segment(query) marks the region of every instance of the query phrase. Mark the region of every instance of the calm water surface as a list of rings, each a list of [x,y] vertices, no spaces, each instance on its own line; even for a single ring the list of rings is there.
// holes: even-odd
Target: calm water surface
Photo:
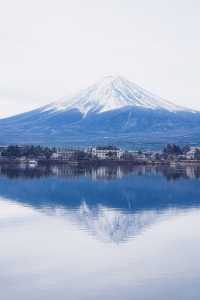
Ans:
[[[200,168],[188,166],[176,168],[152,168],[148,167],[128,168],[107,168],[103,167],[92,169],[62,167],[40,168],[34,169],[1,167],[0,172],[0,287],[2,300],[41,300],[45,299],[52,300],[91,300],[114,299],[141,300],[152,299],[173,300],[200,299]]]

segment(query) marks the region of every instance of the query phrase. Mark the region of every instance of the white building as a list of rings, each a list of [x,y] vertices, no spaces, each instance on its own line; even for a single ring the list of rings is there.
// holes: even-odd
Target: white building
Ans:
[[[91,153],[93,157],[97,157],[99,159],[120,159],[122,156],[124,152],[120,149],[115,147],[109,146],[105,147],[101,146],[102,147],[92,147],[90,150]]]
[[[53,159],[68,160],[72,159],[73,156],[75,152],[75,150],[69,149],[58,149],[57,152],[53,153],[51,157]]]
[[[196,150],[199,150],[200,152],[200,147],[190,147],[190,149],[186,154],[186,158],[189,159],[195,159]]]

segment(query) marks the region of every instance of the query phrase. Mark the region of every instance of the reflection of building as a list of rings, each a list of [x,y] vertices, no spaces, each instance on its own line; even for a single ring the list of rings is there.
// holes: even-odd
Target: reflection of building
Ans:
[[[164,166],[136,165],[138,166],[120,165],[115,164],[108,166],[83,166],[66,164],[48,165],[38,165],[37,168],[29,168],[28,160],[21,160],[21,162],[16,165],[8,164],[5,163],[0,166],[0,175],[5,175],[9,177],[30,177],[55,176],[69,178],[88,177],[95,181],[98,180],[118,180],[128,175],[135,176],[151,176],[163,176],[169,180],[177,180],[183,178],[200,179],[200,164],[176,165]],[[36,171],[33,173],[33,169]]]
[[[122,169],[119,165],[118,167],[112,168],[105,167],[93,168],[91,172],[91,176],[93,180],[104,179],[118,179],[122,178],[124,174]]]
[[[191,179],[195,179],[196,178],[195,169],[195,168],[190,166],[186,166],[185,170],[186,172],[186,176]]]
[[[124,152],[120,149],[116,147],[111,146],[103,147],[105,146],[101,146],[97,147],[92,147],[91,149],[91,153],[93,157],[97,157],[99,159],[120,159],[122,157],[123,153]]]
[[[77,177],[82,175],[83,177],[85,174],[80,172],[80,170],[79,170],[75,167],[68,166],[64,165],[56,165],[58,166],[53,166],[50,168],[53,175],[63,177],[72,178]]]

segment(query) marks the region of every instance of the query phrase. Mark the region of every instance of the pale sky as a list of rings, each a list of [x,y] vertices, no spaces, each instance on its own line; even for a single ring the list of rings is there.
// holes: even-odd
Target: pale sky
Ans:
[[[134,82],[166,99],[185,106],[200,109],[200,0],[16,0],[0,0],[0,93],[1,117],[29,110],[46,104],[94,83],[102,77],[115,74],[120,75]]]

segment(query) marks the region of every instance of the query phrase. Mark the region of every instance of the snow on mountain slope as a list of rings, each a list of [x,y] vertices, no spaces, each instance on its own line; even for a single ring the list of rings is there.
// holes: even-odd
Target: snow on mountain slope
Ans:
[[[118,109],[131,106],[135,107],[139,107],[149,109],[162,109],[173,112],[180,111],[186,111],[187,109],[183,108],[152,94],[135,84],[121,77],[107,76],[97,83],[66,100],[62,100],[57,102],[52,103],[44,107],[42,111],[52,111],[50,112],[67,111],[73,109],[79,110],[83,115],[87,115],[88,112],[93,112],[100,113]]]

